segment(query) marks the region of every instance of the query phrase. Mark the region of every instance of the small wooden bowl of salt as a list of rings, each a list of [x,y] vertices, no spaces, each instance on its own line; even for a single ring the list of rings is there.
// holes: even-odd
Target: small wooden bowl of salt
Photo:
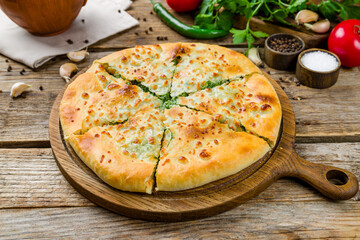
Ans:
[[[338,78],[339,73],[341,65],[341,62],[337,55],[330,52],[322,49],[313,48],[304,51],[299,55],[296,68],[296,76],[299,81],[304,85],[309,87],[321,89],[330,87],[335,84]]]

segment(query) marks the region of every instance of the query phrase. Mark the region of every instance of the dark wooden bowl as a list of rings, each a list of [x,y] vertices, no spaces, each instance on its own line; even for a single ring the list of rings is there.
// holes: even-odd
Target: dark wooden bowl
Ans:
[[[323,49],[313,48],[302,52],[298,57],[298,59],[296,69],[296,76],[299,81],[304,85],[309,87],[321,89],[328,88],[335,84],[337,81],[339,73],[341,66],[341,62],[337,55]],[[335,57],[337,60],[339,64],[337,68],[331,71],[324,72],[320,72],[313,70],[309,69],[305,67],[301,60],[302,56],[307,53],[313,51],[322,51],[327,53]]]
[[[41,36],[52,36],[66,31],[70,26],[79,13],[82,7],[86,4],[87,0],[63,0],[59,1],[47,0],[0,0],[0,7],[7,16],[18,25],[34,35]]]
[[[299,53],[305,49],[305,44],[303,40],[299,37],[291,34],[285,33],[278,33],[270,36],[265,40],[265,61],[267,65],[275,69],[281,70],[285,70],[293,68],[294,69],[296,65],[297,55],[298,57]],[[302,46],[300,50],[292,53],[285,53],[272,49],[269,44],[271,39],[281,38],[283,37],[288,38],[295,38],[300,44]]]

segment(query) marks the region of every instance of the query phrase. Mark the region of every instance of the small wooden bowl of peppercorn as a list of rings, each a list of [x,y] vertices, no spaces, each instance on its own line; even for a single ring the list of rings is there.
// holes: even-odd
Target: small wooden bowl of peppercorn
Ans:
[[[301,38],[291,34],[283,33],[278,33],[270,36],[265,40],[265,61],[267,65],[275,69],[281,70],[294,69],[296,65],[296,61],[298,56],[305,48],[305,43]]]

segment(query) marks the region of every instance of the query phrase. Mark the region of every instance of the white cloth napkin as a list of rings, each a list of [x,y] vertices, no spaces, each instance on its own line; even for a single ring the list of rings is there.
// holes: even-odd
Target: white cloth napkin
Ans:
[[[137,25],[139,22],[124,11],[133,3],[129,0],[88,0],[86,5],[83,7],[78,16],[74,21],[69,30],[56,36],[48,37],[38,37],[31,34],[14,23],[0,10],[0,53],[12,59],[23,63],[32,68],[37,68],[55,56],[82,49],[102,39],[130,28]],[[66,41],[70,39],[72,43],[71,45]]]

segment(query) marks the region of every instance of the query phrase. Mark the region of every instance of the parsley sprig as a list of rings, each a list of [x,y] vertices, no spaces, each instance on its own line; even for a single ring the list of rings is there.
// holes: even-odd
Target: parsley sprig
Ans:
[[[319,13],[325,18],[332,20],[336,20],[339,16],[343,19],[360,19],[360,6],[354,5],[360,2],[360,0],[343,0],[341,3],[334,0],[324,0],[318,6],[307,0],[203,0],[198,14],[195,19],[195,25],[201,28],[210,29],[221,29],[229,31],[233,34],[233,40],[234,44],[238,44],[247,42],[250,50],[256,38],[268,37],[267,33],[260,31],[254,31],[250,29],[250,19],[254,16],[259,16],[262,20],[269,21],[275,20],[276,21],[286,25],[292,26],[292,24],[286,21],[286,17],[293,17],[295,13],[303,9],[307,9],[315,11]],[[246,28],[241,30],[233,28],[234,18],[237,15],[243,15],[247,20]]]

